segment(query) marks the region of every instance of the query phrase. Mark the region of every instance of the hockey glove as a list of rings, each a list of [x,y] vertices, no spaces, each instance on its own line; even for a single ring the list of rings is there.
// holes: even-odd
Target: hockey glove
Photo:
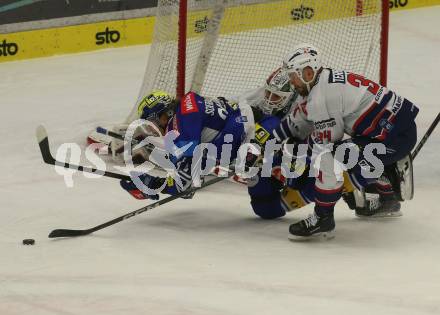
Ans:
[[[132,180],[121,180],[120,183],[121,187],[129,193],[135,198],[139,200],[151,199],[154,200],[159,200],[159,194],[154,194],[150,195],[145,193],[136,186]],[[160,188],[163,184],[165,180],[164,178],[157,177],[146,174],[139,175],[133,175],[139,177],[143,184],[150,189],[156,189]]]
[[[258,142],[256,142],[253,138],[250,143],[251,147],[250,146],[246,156],[245,166],[245,170],[248,171],[250,168],[255,167],[259,167],[259,163],[261,162],[263,157],[261,153],[261,147]]]

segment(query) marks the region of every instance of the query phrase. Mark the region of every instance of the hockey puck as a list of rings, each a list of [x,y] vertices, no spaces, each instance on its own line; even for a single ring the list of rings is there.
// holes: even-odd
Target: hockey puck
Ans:
[[[35,244],[35,240],[33,239],[25,239],[22,241],[23,245],[33,245]]]

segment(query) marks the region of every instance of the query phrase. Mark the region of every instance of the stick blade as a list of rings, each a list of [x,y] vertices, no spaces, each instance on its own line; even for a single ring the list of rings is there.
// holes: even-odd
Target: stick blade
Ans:
[[[36,136],[38,143],[42,142],[45,138],[48,138],[47,132],[44,126],[43,125],[39,125],[36,129]]]
[[[55,165],[55,160],[51,154],[50,151],[49,142],[47,132],[43,125],[41,125],[37,127],[36,132],[36,136],[39,146],[44,162],[48,164]]]
[[[62,229],[56,229],[51,232],[48,237],[51,238],[70,237],[74,237],[86,235],[91,233],[87,230],[80,230]]]

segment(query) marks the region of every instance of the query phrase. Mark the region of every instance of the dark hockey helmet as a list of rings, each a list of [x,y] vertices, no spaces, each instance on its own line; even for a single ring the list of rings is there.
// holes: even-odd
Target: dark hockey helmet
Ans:
[[[175,112],[175,100],[167,93],[163,91],[153,91],[152,93],[144,97],[138,106],[138,113],[140,118],[143,119],[155,122],[158,122],[160,116],[164,113],[168,114],[169,117],[173,116]]]

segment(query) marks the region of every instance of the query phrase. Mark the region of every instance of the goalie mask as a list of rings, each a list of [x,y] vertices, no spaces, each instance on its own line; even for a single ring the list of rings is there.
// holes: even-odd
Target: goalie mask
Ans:
[[[152,122],[160,128],[164,129],[168,120],[174,115],[175,111],[175,101],[170,95],[165,92],[161,91],[154,91],[142,99],[138,106],[138,113],[140,118]],[[167,114],[167,116],[163,118],[163,114]]]
[[[264,101],[261,106],[261,110],[266,114],[271,115],[275,111],[279,111],[286,107],[292,98],[294,94],[291,88],[288,75],[282,68],[279,68],[270,75],[266,81],[265,85],[264,96]]]

